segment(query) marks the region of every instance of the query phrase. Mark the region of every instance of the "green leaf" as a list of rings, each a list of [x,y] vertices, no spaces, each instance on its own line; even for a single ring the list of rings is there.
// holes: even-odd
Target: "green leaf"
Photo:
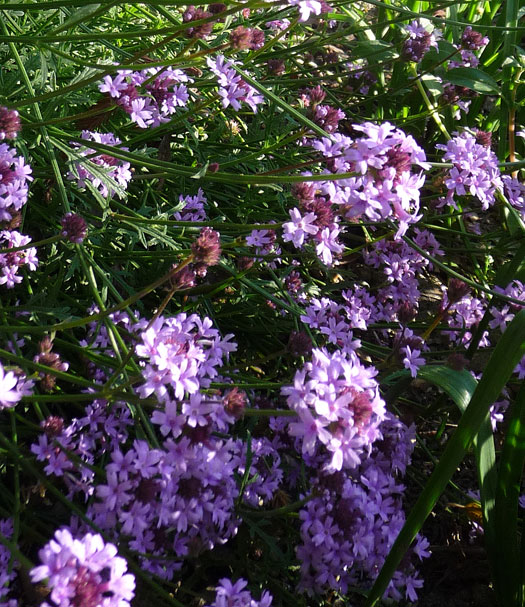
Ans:
[[[500,462],[498,484],[495,502],[495,518],[494,532],[498,540],[495,545],[494,564],[494,585],[502,607],[513,607],[517,605],[523,605],[523,598],[521,590],[524,580],[520,578],[520,559],[518,547],[518,501],[520,493],[520,484],[525,458],[525,383],[521,388],[509,412],[509,422]]]
[[[444,80],[456,85],[463,86],[482,94],[491,94],[500,95],[500,89],[497,82],[490,76],[484,72],[476,68],[458,67],[447,71],[444,75]]]
[[[490,406],[496,400],[518,362],[525,352],[525,309],[516,315],[499,341],[489,361],[481,379],[454,433],[451,437],[435,469],[407,518],[405,524],[391,549],[368,597],[366,607],[374,606],[384,593],[400,562],[462,460],[466,451],[470,446],[479,429],[487,417]]]
[[[473,444],[477,466],[482,508],[485,526],[487,548],[490,554],[494,554],[495,546],[494,509],[495,505],[497,481],[497,474],[494,442],[489,413],[488,410],[479,430],[474,439]],[[439,367],[425,367],[419,370],[418,376],[433,383],[443,389],[454,401],[462,413],[464,413],[477,387],[478,383],[467,370],[457,371],[440,365]]]

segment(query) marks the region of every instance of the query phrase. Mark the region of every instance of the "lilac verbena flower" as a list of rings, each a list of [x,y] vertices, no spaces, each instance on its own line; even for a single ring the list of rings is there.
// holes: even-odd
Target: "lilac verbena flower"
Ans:
[[[81,538],[75,540],[69,530],[64,528],[56,531],[54,538],[38,552],[42,564],[29,571],[33,582],[39,582],[48,579],[47,584],[51,591],[50,598],[55,607],[70,607],[75,604],[84,607],[129,607],[135,588],[135,577],[127,572],[127,563],[123,558],[117,556],[117,548],[113,544],[105,543],[101,536],[88,533]],[[50,607],[49,602],[44,602],[41,607]]]
[[[73,163],[74,169],[67,174],[68,179],[76,181],[79,188],[93,187],[97,189],[103,197],[112,197],[116,194],[122,198],[132,176],[130,169],[130,163],[117,159],[106,153],[99,153],[89,147],[73,144],[77,155],[82,157],[91,156],[86,160],[77,160]],[[101,134],[83,130],[81,134],[82,139],[110,146],[119,146],[121,141],[111,133]],[[129,150],[122,147],[123,152]]]
[[[207,200],[202,189],[200,187],[196,196],[179,196],[179,204],[184,205],[180,210],[174,213],[174,218],[178,221],[183,221],[196,222],[205,221],[207,217],[205,209],[205,204],[207,204]]]
[[[21,127],[19,115],[16,110],[11,110],[4,106],[0,106],[0,141],[7,139],[15,139],[20,131]]]
[[[232,60],[226,60],[223,55],[217,55],[215,59],[208,57],[207,62],[208,66],[218,79],[219,87],[218,93],[221,98],[222,108],[226,108],[231,105],[234,110],[238,111],[241,107],[241,102],[247,104],[254,113],[257,113],[257,107],[264,102],[264,97],[258,93],[254,88],[244,81],[240,76],[231,66],[237,63]]]
[[[87,232],[87,223],[80,215],[69,212],[61,219],[62,230],[61,231],[61,235],[72,243],[82,243],[86,236]]]
[[[517,312],[525,307],[525,285],[518,280],[514,280],[504,289],[498,286],[496,286],[494,290],[499,293],[523,301],[523,306],[506,302],[502,302],[503,305],[499,306],[491,306],[490,312],[494,318],[489,322],[489,328],[494,329],[498,328],[503,332],[506,328],[508,323],[511,322]]]
[[[380,435],[378,428],[385,415],[385,405],[379,394],[377,382],[373,379],[377,372],[374,368],[362,365],[354,352],[346,353],[340,352],[330,353],[325,349],[313,349],[312,360],[295,374],[293,386],[282,387],[282,394],[287,397],[288,406],[298,414],[299,421],[290,423],[289,434],[302,438],[302,452],[312,455],[319,446],[323,446],[329,458],[324,467],[329,472],[358,466],[364,453],[368,451],[373,443]]]
[[[401,352],[405,355],[403,359],[403,363],[405,368],[409,370],[412,377],[416,377],[418,370],[425,362],[424,358],[420,357],[421,351],[418,349],[413,349],[408,345],[401,348]]]
[[[62,417],[51,416],[41,422],[42,433],[38,436],[38,440],[31,445],[31,452],[36,455],[37,460],[45,464],[44,471],[48,476],[54,476],[61,479],[67,490],[67,495],[70,499],[80,493],[86,500],[94,493],[95,477],[93,470],[89,466],[95,464],[96,459],[117,448],[128,440],[128,428],[133,424],[128,407],[122,402],[109,403],[103,400],[95,400],[86,406],[82,417],[72,419],[67,425]]]
[[[304,22],[308,20],[312,14],[318,17],[321,13],[323,8],[323,2],[316,0],[288,0],[288,4],[293,6],[297,6],[299,10],[300,16],[300,21]]]
[[[402,504],[404,488],[398,481],[399,475],[405,472],[414,446],[415,427],[408,428],[388,412],[380,427],[381,436],[374,444],[370,453],[355,470],[319,474],[319,458],[313,458],[310,469],[311,487],[310,499],[299,514],[301,542],[297,549],[297,555],[301,563],[300,590],[309,594],[323,594],[331,590],[345,594],[350,586],[369,587],[374,580],[405,520]],[[412,588],[422,586],[411,559],[407,555],[402,570],[396,572],[394,579],[385,596],[399,600],[404,590],[413,601]],[[427,550],[429,543],[425,538],[418,535],[410,553],[420,559],[430,556]]]
[[[230,334],[223,339],[209,318],[201,319],[196,313],[189,316],[183,313],[171,318],[159,316],[148,329],[146,321],[141,321],[133,327],[133,332],[140,332],[140,341],[136,348],[137,355],[147,360],[142,371],[145,383],[137,389],[142,399],[154,393],[160,401],[166,403],[173,399],[182,400],[187,395],[196,395],[200,387],[207,387],[212,379],[218,375],[217,367],[221,367],[230,352],[235,351],[237,345],[229,340],[234,336]]]
[[[23,278],[17,273],[22,266],[26,266],[28,270],[32,271],[36,270],[38,263],[37,253],[36,248],[27,246],[28,247],[18,251],[0,253],[0,285],[4,285],[8,288],[12,288],[17,284],[21,282]],[[0,231],[0,249],[6,250],[19,247],[25,247],[31,242],[31,238],[16,231]]]
[[[116,449],[111,455],[111,462],[106,465],[106,481],[97,486],[96,499],[88,508],[88,516],[100,527],[116,538],[125,537],[131,549],[149,555],[140,558],[142,568],[167,580],[171,580],[187,557],[197,557],[200,553],[226,541],[236,534],[239,522],[235,515],[235,503],[239,493],[234,476],[241,461],[239,457],[241,441],[224,441],[197,429],[175,441],[170,437],[158,448],[151,448],[146,441],[135,440],[129,448]]]
[[[442,37],[442,33],[438,30],[429,31],[422,25],[420,21],[414,20],[405,28],[409,36],[404,42],[402,50],[402,57],[410,61],[419,62],[431,47],[438,49],[437,41]]]
[[[525,220],[525,184],[521,183],[518,179],[508,175],[502,175],[501,179],[502,179],[504,189],[504,193],[511,205],[517,209],[523,219]]]
[[[245,589],[248,583],[247,581],[241,578],[234,583],[228,578],[219,579],[219,586],[216,587],[216,596],[215,601],[205,607],[271,607],[273,598],[271,594],[267,591],[263,591],[260,600],[253,599],[251,593]]]
[[[313,142],[313,147],[324,155],[332,173],[353,172],[357,176],[346,179],[318,182],[320,193],[338,207],[340,215],[348,220],[355,221],[362,217],[374,221],[382,221],[391,217],[400,224],[395,238],[400,238],[406,231],[409,225],[419,220],[420,190],[426,179],[421,170],[429,168],[423,149],[417,145],[414,139],[389,123],[378,125],[365,123],[353,126],[354,130],[363,134],[355,140],[345,135],[334,133],[330,139],[324,138]]]
[[[110,95],[120,107],[130,115],[132,121],[142,128],[156,127],[163,123],[168,122],[171,116],[180,108],[186,107],[189,99],[189,93],[186,84],[194,81],[182,71],[169,67],[154,67],[134,72],[127,70],[119,70],[114,78],[108,75],[99,86],[99,90]]]
[[[11,148],[3,142],[0,146],[0,221],[8,221],[12,219],[14,213],[19,210],[26,204],[28,196],[28,182],[32,181],[31,172],[31,167],[26,164],[22,156],[17,156],[15,149]]]
[[[16,569],[17,563],[13,561],[10,550],[2,544],[0,547],[0,605],[3,607],[18,607],[18,601],[14,599],[9,599],[8,595],[10,591],[10,584],[17,578]],[[12,539],[13,529],[13,523],[12,519],[0,519],[0,533],[8,540]]]
[[[482,210],[486,210],[494,203],[496,190],[502,191],[503,185],[496,155],[488,148],[476,142],[476,137],[470,133],[464,132],[460,134],[455,133],[453,138],[444,145],[436,145],[437,148],[446,151],[442,159],[453,164],[445,180],[445,185],[448,191],[443,203],[455,207],[455,196],[471,195],[480,201]]]

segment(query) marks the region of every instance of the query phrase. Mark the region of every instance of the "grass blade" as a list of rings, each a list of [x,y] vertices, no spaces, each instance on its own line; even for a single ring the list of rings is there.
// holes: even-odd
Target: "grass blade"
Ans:
[[[495,527],[494,532],[498,540],[495,546],[495,557],[494,584],[501,603],[505,607],[512,607],[523,604],[523,597],[520,597],[521,591],[519,556],[518,547],[518,500],[520,492],[520,484],[523,467],[525,460],[525,385],[522,386],[510,411],[510,419],[500,463],[495,505]]]

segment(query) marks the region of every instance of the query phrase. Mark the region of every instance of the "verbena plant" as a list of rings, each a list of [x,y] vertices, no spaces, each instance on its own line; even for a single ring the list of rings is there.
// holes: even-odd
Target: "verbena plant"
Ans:
[[[0,262],[0,447],[1,451],[0,598],[3,604],[66,606],[187,605],[240,606],[366,604],[415,601],[424,582],[418,568],[432,548],[420,532],[432,509],[438,518],[449,503],[486,545],[496,599],[507,607],[523,604],[523,557],[519,503],[524,456],[525,340],[523,126],[519,121],[524,95],[521,13],[517,2],[320,2],[316,0],[251,1],[192,6],[177,1],[92,3],[79,0],[8,3],[0,7]],[[472,451],[477,472],[467,484],[453,475]]]

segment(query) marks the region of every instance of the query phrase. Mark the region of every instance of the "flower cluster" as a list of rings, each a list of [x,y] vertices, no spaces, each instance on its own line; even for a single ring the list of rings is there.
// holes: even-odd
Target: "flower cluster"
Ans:
[[[2,544],[0,546],[0,603],[1,607],[18,607],[18,601],[15,599],[9,599],[8,595],[10,591],[10,584],[16,579],[16,563],[12,563],[12,558],[10,550]],[[13,523],[12,519],[0,519],[0,534],[9,541],[13,533]],[[10,567],[10,564],[15,566]]]
[[[0,252],[0,285],[6,285],[7,288],[12,288],[21,282],[23,278],[17,273],[22,266],[26,266],[31,271],[37,270],[38,262],[37,253],[36,248],[28,246],[31,241],[30,237],[22,234],[15,230],[11,231],[0,231],[0,246],[5,252]],[[24,247],[20,250],[16,250],[10,253],[9,249],[15,249],[19,247]]]
[[[234,583],[226,577],[218,581],[220,585],[216,587],[216,596],[215,601],[205,607],[271,607],[273,598],[271,594],[267,591],[263,592],[259,601],[253,599],[251,593],[245,589],[248,583],[247,581],[241,578]]]
[[[420,218],[419,210],[420,190],[426,180],[422,171],[412,172],[413,166],[423,169],[429,168],[424,152],[411,136],[387,123],[378,126],[371,123],[352,126],[356,132],[363,132],[362,136],[355,139],[337,132],[330,139],[324,138],[312,142],[313,148],[322,153],[331,172],[340,173],[356,173],[354,177],[331,181],[317,182],[317,187],[306,182],[295,187],[293,193],[303,209],[295,208],[290,211],[291,221],[283,223],[283,240],[299,248],[311,239],[315,242],[317,256],[328,266],[344,250],[338,238],[342,230],[340,223],[341,219],[353,222],[363,218],[373,221],[382,221],[391,218],[398,222],[397,239],[405,234],[410,224],[417,222]]]
[[[401,54],[404,59],[415,62],[419,62],[428,51],[432,48],[438,49],[437,41],[442,37],[441,31],[436,29],[429,31],[417,20],[413,20],[405,29],[408,34],[408,38],[404,42]]]
[[[218,79],[219,87],[218,93],[221,98],[222,106],[226,108],[231,105],[233,109],[237,111],[241,109],[241,103],[246,103],[255,114],[257,111],[257,107],[264,102],[264,97],[258,93],[254,88],[244,81],[232,66],[236,63],[232,60],[227,60],[223,55],[219,55],[215,58],[207,57],[207,65]]]
[[[444,145],[437,144],[437,148],[446,151],[442,159],[453,164],[445,180],[445,185],[448,191],[446,196],[442,203],[456,208],[455,196],[464,196],[469,194],[480,201],[482,210],[486,210],[495,203],[495,191],[502,191],[503,185],[496,155],[487,147],[477,142],[475,136],[465,131],[461,134],[455,133],[455,136]]]
[[[151,448],[146,441],[134,440],[132,447],[117,449],[111,453],[111,460],[106,467],[106,480],[97,486],[96,493],[97,500],[88,508],[88,515],[100,527],[116,538],[126,537],[130,548],[148,556],[141,557],[142,568],[166,579],[172,579],[186,558],[197,557],[202,551],[212,549],[215,545],[224,543],[236,533],[239,522],[234,514],[235,501],[239,495],[234,475],[239,465],[239,443],[233,440],[223,441],[188,425],[184,436],[175,441],[170,437],[158,448]],[[179,434],[181,428],[172,428],[174,435]]]
[[[3,142],[0,146],[0,221],[8,221],[12,220],[16,213],[26,204],[28,197],[28,182],[32,181],[31,172],[31,167],[25,163],[24,158],[16,154],[16,150],[10,147]]]
[[[127,573],[127,562],[121,557],[117,556],[117,549],[112,543],[105,544],[101,536],[88,533],[81,538],[75,539],[69,530],[64,528],[56,531],[54,538],[39,551],[39,559],[43,563],[30,571],[32,582],[39,582],[47,579],[50,590],[50,599],[55,607],[70,607],[74,605],[85,607],[129,607],[135,588],[135,580],[132,574]],[[51,607],[50,603],[44,601],[41,607]]]
[[[41,423],[42,433],[38,436],[38,441],[31,446],[31,451],[36,455],[37,460],[45,463],[44,472],[48,475],[62,479],[67,489],[67,496],[71,497],[79,493],[87,498],[93,494],[95,476],[91,467],[99,457],[108,451],[116,448],[128,439],[128,430],[132,423],[128,407],[123,402],[110,405],[105,400],[95,400],[86,406],[83,417],[73,418],[68,424],[60,416],[50,416]]]
[[[380,435],[378,428],[385,415],[385,404],[379,395],[377,382],[373,379],[377,372],[373,367],[366,367],[360,363],[354,352],[346,353],[339,351],[332,354],[324,349],[313,349],[312,360],[295,374],[293,386],[282,387],[282,394],[287,397],[288,406],[297,413],[300,421],[290,423],[289,433],[302,439],[302,452],[313,455],[319,446],[323,445],[330,457],[323,468],[332,472],[348,468],[355,468],[360,464],[362,455],[370,450],[372,444]]]
[[[380,434],[373,446],[371,453],[356,469],[318,475],[312,474],[313,481],[310,499],[299,514],[301,522],[301,543],[297,549],[297,555],[301,562],[301,576],[300,589],[309,594],[325,592],[329,590],[345,593],[351,585],[372,584],[405,520],[402,504],[404,488],[396,478],[404,473],[412,452],[415,434],[415,427],[408,428],[391,414],[387,414],[380,426]],[[404,571],[397,571],[385,595],[398,601],[402,598],[401,591],[405,590],[406,599],[417,600],[416,589],[422,587],[422,582],[417,576],[414,566],[405,558]],[[413,551],[420,558],[428,556],[428,542],[419,535]],[[308,464],[313,467],[320,462],[319,456],[315,456]]]
[[[179,196],[179,205],[183,205],[174,215],[175,220],[179,221],[198,222],[205,221],[207,218],[205,207],[207,200],[202,189],[200,187],[196,196]]]
[[[133,327],[133,332],[140,332],[140,342],[136,347],[137,355],[145,359],[142,374],[145,381],[137,390],[143,399],[154,393],[160,402],[167,403],[172,399],[183,400],[186,394],[199,398],[198,392],[201,387],[208,387],[211,380],[218,375],[217,367],[221,367],[228,354],[236,349],[236,344],[231,342],[232,334],[222,337],[209,318],[201,319],[197,314],[187,315],[183,313],[169,319],[161,316],[149,325],[145,320],[141,321]]]
[[[83,160],[78,159],[73,163],[74,169],[68,172],[67,179],[76,180],[78,187],[83,189],[89,186],[98,190],[103,197],[112,197],[116,194],[122,198],[131,178],[130,163],[118,159],[106,153],[100,153],[88,147],[77,144],[73,144],[79,157],[90,157]],[[81,139],[109,146],[119,146],[121,141],[111,133],[101,134],[84,130],[81,134]],[[122,147],[123,152],[128,150]]]
[[[162,67],[148,68],[141,71],[119,70],[114,78],[107,75],[99,86],[101,92],[109,94],[112,99],[130,115],[131,120],[143,129],[157,126],[169,121],[171,115],[175,113],[178,109],[186,106],[189,99],[189,93],[186,84],[194,81],[180,70],[169,67]]]
[[[7,139],[15,139],[20,131],[21,127],[19,115],[16,110],[10,110],[4,106],[0,106],[0,141]]]

